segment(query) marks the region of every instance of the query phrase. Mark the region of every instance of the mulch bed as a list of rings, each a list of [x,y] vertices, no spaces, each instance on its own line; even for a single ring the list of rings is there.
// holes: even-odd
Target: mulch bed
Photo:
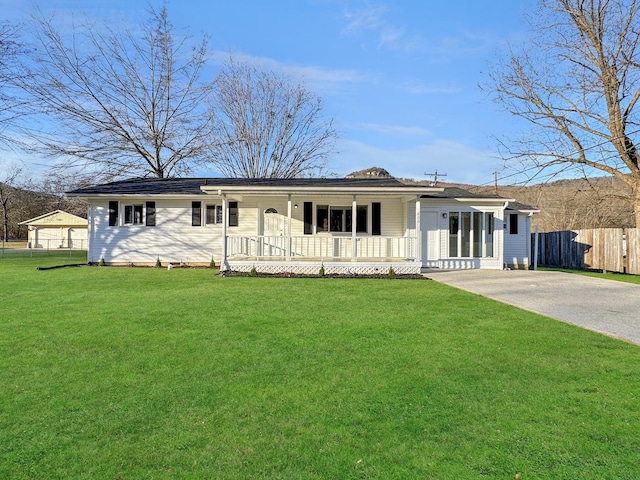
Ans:
[[[429,278],[419,274],[397,274],[393,275],[381,274],[325,274],[324,276],[314,275],[297,274],[290,272],[275,273],[275,274],[256,272],[254,273],[229,270],[220,272],[220,276],[231,277],[245,277],[268,278],[306,278],[329,279],[339,278],[342,279],[375,279],[398,280],[430,280]]]

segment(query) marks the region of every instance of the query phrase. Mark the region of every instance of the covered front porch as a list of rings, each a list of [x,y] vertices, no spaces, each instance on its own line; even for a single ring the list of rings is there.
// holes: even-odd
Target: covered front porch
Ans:
[[[358,179],[344,180],[324,179],[311,182],[296,178],[287,185],[277,184],[264,180],[264,184],[202,186],[202,190],[221,199],[222,253],[221,269],[226,270],[283,273],[317,274],[322,267],[327,274],[375,274],[393,272],[412,274],[421,272],[422,260],[420,225],[420,196],[428,192],[441,192],[443,188],[405,185],[393,179]]]
[[[399,274],[412,274],[420,272],[421,264],[419,257],[418,241],[417,237],[369,236],[352,237],[348,236],[227,236],[227,251],[229,267],[237,271],[249,271],[254,268],[265,273],[280,273],[289,272],[299,274],[317,274],[322,267],[327,274],[387,274],[390,269]]]

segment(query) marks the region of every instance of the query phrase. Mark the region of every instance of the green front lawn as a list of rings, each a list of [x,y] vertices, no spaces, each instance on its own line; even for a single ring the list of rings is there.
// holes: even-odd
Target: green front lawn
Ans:
[[[605,273],[593,271],[577,270],[567,269],[548,267],[540,267],[539,270],[550,271],[557,271],[576,274],[580,275],[589,276],[596,278],[619,281],[623,282],[636,284],[640,284],[640,275],[636,275],[619,273]]]
[[[0,260],[0,478],[175,479],[188,478],[377,479],[515,479],[616,479],[637,477],[640,467],[640,347],[519,310],[432,281],[218,277],[209,269],[73,267],[42,271],[34,267],[83,260],[77,254],[35,258],[15,253]]]

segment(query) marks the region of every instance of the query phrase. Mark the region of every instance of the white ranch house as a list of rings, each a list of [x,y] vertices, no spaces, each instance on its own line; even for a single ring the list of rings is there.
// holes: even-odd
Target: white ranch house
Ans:
[[[212,259],[224,270],[282,273],[317,274],[321,266],[329,273],[371,274],[388,272],[390,267],[398,274],[418,273],[425,267],[455,269],[490,268],[528,268],[530,217],[536,211],[501,197],[475,195],[461,189],[405,184],[393,178],[317,179],[243,179],[209,178],[205,179],[132,179],[76,190],[68,194],[82,198],[89,203],[88,261],[93,264],[103,259],[108,264],[154,265],[158,259],[164,264],[209,265]]]

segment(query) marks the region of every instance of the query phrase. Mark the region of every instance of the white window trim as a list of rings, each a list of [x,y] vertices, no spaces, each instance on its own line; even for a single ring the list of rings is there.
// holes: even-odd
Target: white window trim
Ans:
[[[465,259],[480,259],[484,258],[493,259],[498,258],[495,241],[496,237],[496,230],[497,212],[494,210],[475,210],[464,209],[462,210],[447,210],[447,225],[446,225],[447,239],[446,245],[448,258]],[[462,213],[468,213],[472,214],[470,220],[469,256],[461,256],[462,250]],[[473,228],[473,213],[481,214],[481,230],[479,234],[481,238],[481,245],[482,249],[481,256],[477,257],[473,255],[474,242],[477,234]],[[450,250],[450,219],[452,214],[458,214],[458,229],[456,235],[458,256],[452,256]],[[487,227],[486,214],[493,214],[493,231],[491,232],[493,245],[493,256],[487,256],[487,242],[486,244]]]
[[[144,202],[140,203],[121,203],[120,209],[122,214],[120,218],[121,218],[121,226],[133,227],[138,226],[145,226],[145,212],[146,208]],[[141,207],[141,213],[140,222],[136,223],[135,220],[135,207]],[[126,211],[129,206],[132,210],[132,222],[126,222]]]
[[[313,202],[312,221],[314,235],[327,235],[338,236],[351,235],[351,229],[339,231],[331,230],[331,209],[346,211],[352,211],[352,205],[328,204]],[[356,208],[361,207],[366,207],[367,211],[366,218],[366,231],[357,231],[356,234],[360,236],[373,236],[371,232],[373,228],[371,201],[366,203],[357,203]],[[328,231],[318,229],[317,212],[320,206],[327,208]],[[346,213],[343,213],[343,222],[346,229]],[[354,221],[353,211],[351,221]]]
[[[201,213],[203,220],[204,218],[203,226],[208,227],[221,226],[224,220],[222,212],[222,204],[218,203],[213,204],[205,204],[202,206],[203,212]],[[208,207],[214,207],[214,223],[208,223],[207,211]],[[218,214],[219,216],[220,221],[218,221]]]

